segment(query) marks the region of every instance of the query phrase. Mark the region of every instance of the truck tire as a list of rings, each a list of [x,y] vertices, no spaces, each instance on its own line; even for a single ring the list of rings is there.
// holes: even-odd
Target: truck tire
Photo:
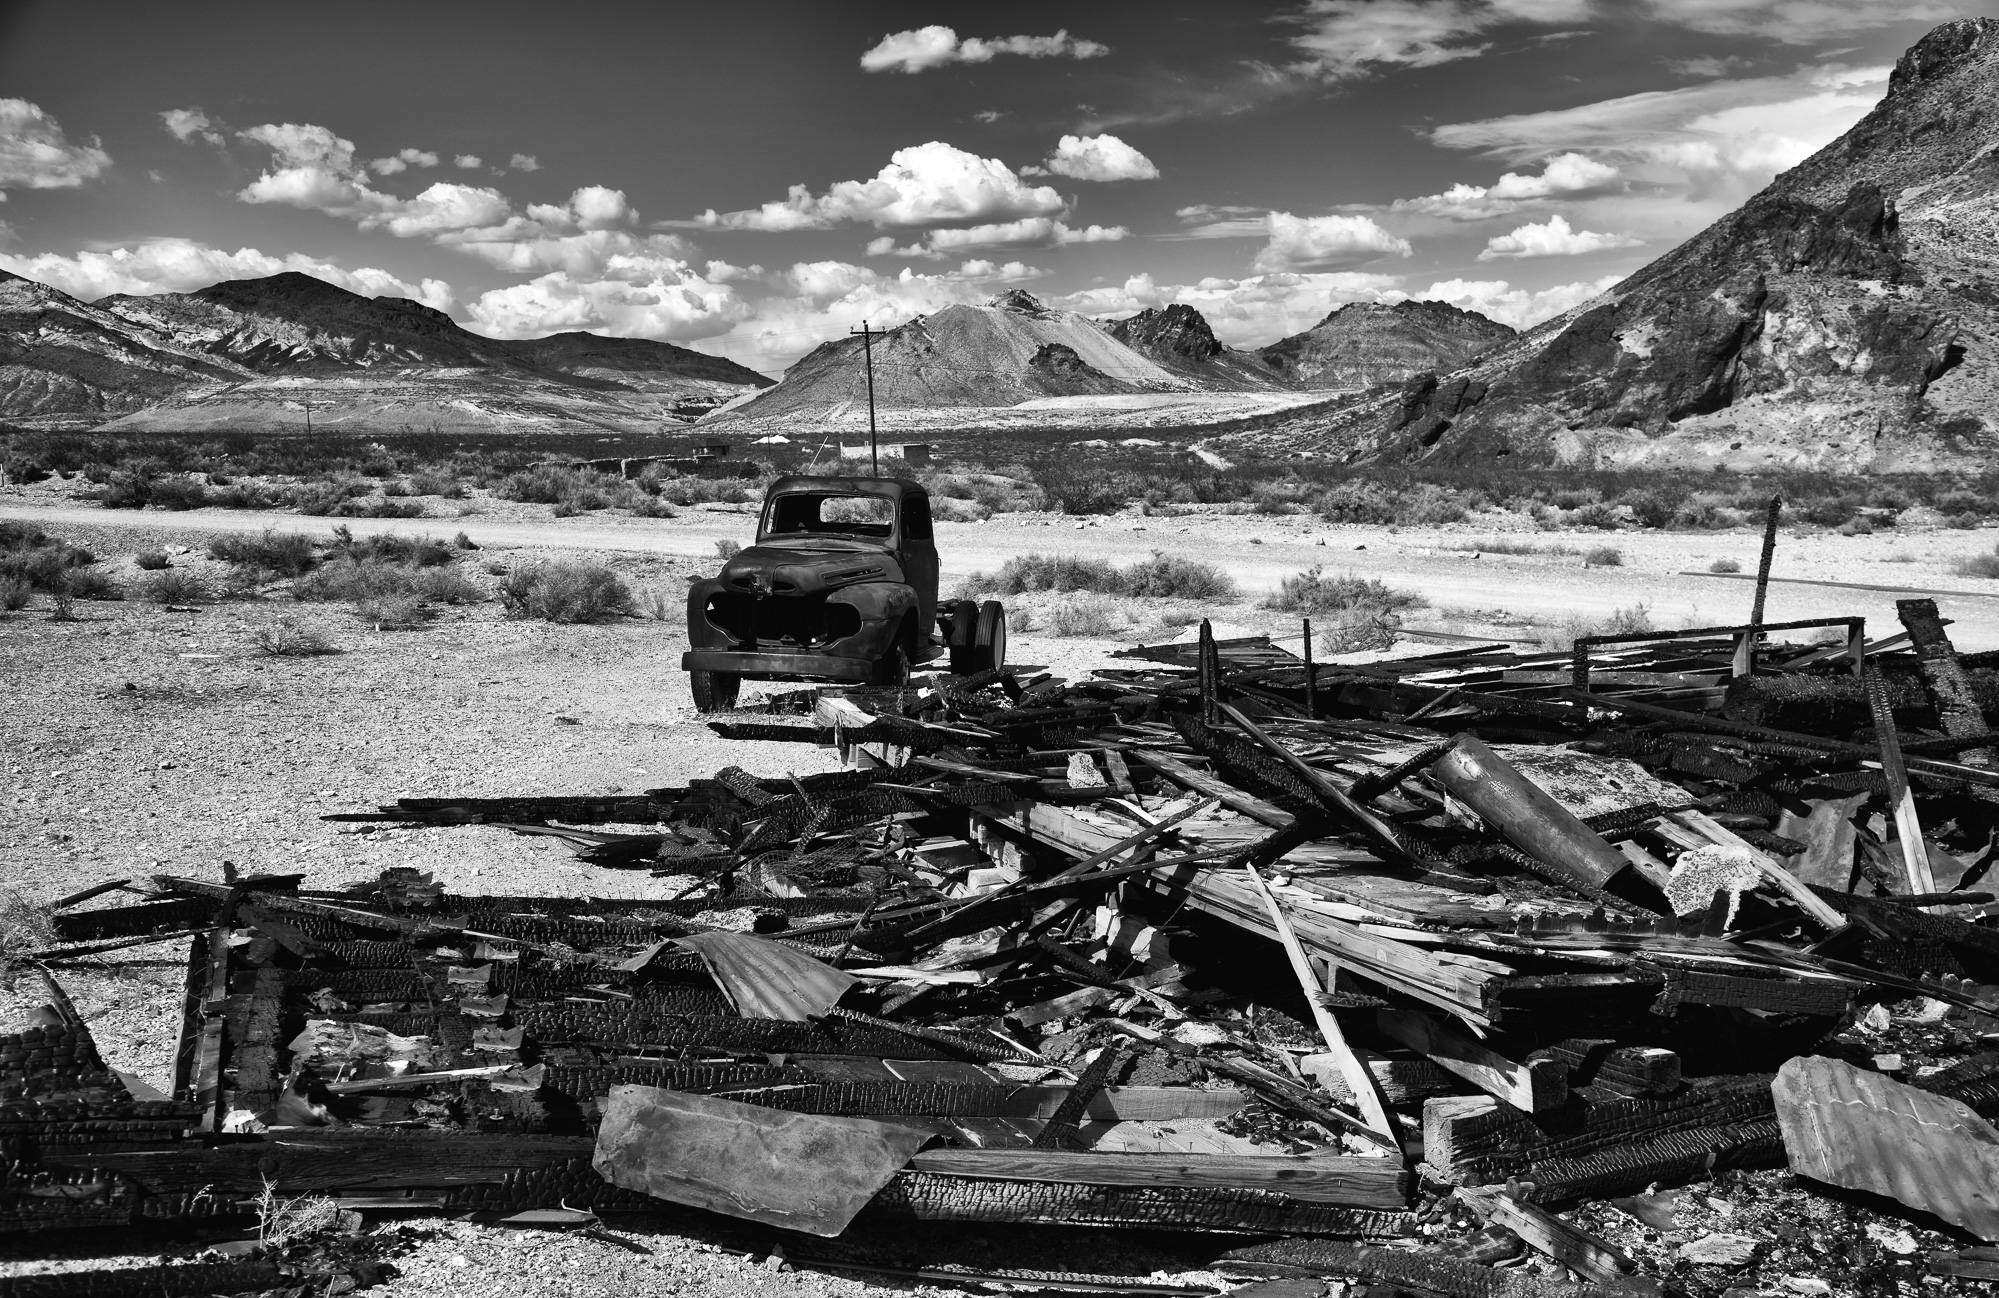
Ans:
[[[911,668],[911,660],[906,646],[898,639],[897,643],[875,663],[873,684],[880,686],[902,687],[909,683]]]
[[[736,704],[741,680],[740,674],[702,670],[690,670],[688,674],[690,687],[696,709],[701,713],[732,711]]]
[[[979,607],[975,632],[974,671],[1003,669],[1006,662],[1007,632],[1005,610],[999,601],[987,601]]]
[[[950,607],[948,639],[950,670],[955,675],[967,675],[977,670],[976,633],[979,615],[979,606],[971,600],[958,600]]]

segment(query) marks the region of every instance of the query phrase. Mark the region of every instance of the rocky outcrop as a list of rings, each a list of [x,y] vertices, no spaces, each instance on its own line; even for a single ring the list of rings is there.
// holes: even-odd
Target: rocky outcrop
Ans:
[[[1680,466],[1888,471],[1988,470],[1999,450],[1999,63],[1999,19],[1949,22],[1928,35],[1899,60],[1886,97],[1845,135],[1776,180],[1736,211],[1590,303],[1471,363],[1461,376],[1486,388],[1482,399],[1449,414],[1426,408],[1412,420],[1399,396],[1359,402],[1331,418],[1286,429],[1275,440],[1324,446],[1350,459],[1476,461],[1503,455],[1604,467]]]
[[[1210,389],[1237,391],[1276,390],[1291,386],[1256,354],[1228,348],[1216,338],[1206,318],[1194,307],[1179,303],[1145,309],[1135,315],[1106,323],[1109,334],[1138,353]]]
[[[1072,347],[1059,343],[1047,343],[1038,348],[1026,365],[1030,373],[1038,378],[1050,395],[1101,395],[1123,390],[1119,384],[1084,361]]]
[[[1311,329],[1265,347],[1255,354],[1275,373],[1300,386],[1325,389],[1359,389],[1404,381],[1420,373],[1452,370],[1516,337],[1515,330],[1480,314],[1435,301],[1406,301],[1393,304],[1352,304],[1338,308]]]

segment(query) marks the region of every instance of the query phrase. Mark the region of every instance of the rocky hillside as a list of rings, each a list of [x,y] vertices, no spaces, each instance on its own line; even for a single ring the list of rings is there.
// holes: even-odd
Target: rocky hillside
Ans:
[[[1453,370],[1517,336],[1514,329],[1474,312],[1436,301],[1404,301],[1391,305],[1360,303],[1339,307],[1313,328],[1264,347],[1255,355],[1270,371],[1298,385],[1318,389],[1363,389],[1385,383],[1400,383],[1421,373]]]
[[[32,280],[0,274],[0,421],[33,426],[183,429],[271,428],[300,422],[309,403],[315,425],[375,432],[408,428],[443,431],[641,431],[659,426],[678,402],[714,403],[770,384],[770,379],[729,361],[661,343],[570,333],[534,340],[495,340],[466,331],[442,311],[399,298],[367,298],[302,274],[288,273],[261,279],[227,281],[193,293],[110,297],[89,306]]]
[[[1091,320],[1077,313],[1050,309],[1026,291],[1015,289],[997,296],[984,306],[951,306],[877,335],[872,342],[875,398],[878,408],[1006,407],[1041,398],[1197,390],[1198,381],[1133,349]],[[851,337],[822,344],[792,366],[778,385],[720,414],[718,418],[768,419],[775,416],[840,415],[867,404],[862,338]]]
[[[1257,354],[1227,348],[1217,339],[1204,316],[1192,306],[1177,303],[1164,307],[1148,308],[1133,316],[1106,323],[1111,337],[1147,357],[1211,390],[1272,390],[1292,386]]]
[[[1953,21],[1934,29],[1897,62],[1886,97],[1849,132],[1773,182],[1744,206],[1584,307],[1547,323],[1453,376],[1418,376],[1397,396],[1357,404],[1331,419],[1294,421],[1270,440],[1323,449],[1353,460],[1483,460],[1514,454],[1526,461],[1658,466],[1809,467],[1846,471],[1990,470],[1999,451],[1999,154],[1999,19]]]
[[[251,376],[245,367],[190,347],[172,337],[80,301],[40,283],[0,271],[0,418],[19,424],[95,424],[142,409],[191,386],[217,384]]]

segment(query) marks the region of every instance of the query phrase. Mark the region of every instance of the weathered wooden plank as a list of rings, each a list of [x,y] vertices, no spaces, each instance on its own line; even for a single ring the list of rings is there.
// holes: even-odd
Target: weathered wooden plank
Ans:
[[[1222,805],[1272,828],[1287,828],[1296,821],[1292,814],[1240,790],[1217,777],[1198,770],[1184,762],[1161,752],[1140,749],[1131,754],[1184,788],[1220,799]]]
[[[918,1152],[909,1165],[912,1170],[996,1179],[1113,1186],[1202,1187],[1276,1190],[1297,1199],[1356,1207],[1399,1208],[1407,1203],[1409,1177],[1391,1158],[1192,1155],[1014,1150],[943,1149]]]
[[[1522,1112],[1538,1112],[1558,1106],[1568,1097],[1567,1067],[1547,1056],[1518,1063],[1445,1026],[1430,1015],[1401,1010],[1385,1009],[1377,1011],[1377,1022],[1383,1033],[1430,1058],[1439,1065]]]
[[[1531,1246],[1590,1280],[1609,1285],[1619,1285],[1636,1267],[1632,1258],[1607,1240],[1564,1221],[1497,1188],[1459,1188],[1457,1196],[1490,1223],[1512,1230]]]

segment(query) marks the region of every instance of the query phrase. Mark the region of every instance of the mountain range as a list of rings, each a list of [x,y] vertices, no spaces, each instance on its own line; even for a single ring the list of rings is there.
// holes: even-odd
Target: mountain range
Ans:
[[[1999,276],[1999,19],[1977,18],[1945,22],[1909,49],[1894,67],[1886,96],[1848,132],[1776,179],[1740,208],[1595,299],[1452,371],[1416,376],[1395,393],[1277,423],[1244,439],[1333,454],[1353,462],[1517,462],[1660,467],[1800,468],[1872,472],[1990,472],[1999,452]]]
[[[309,410],[314,427],[370,434],[403,430],[467,433],[506,431],[641,432],[678,422],[773,381],[732,361],[657,342],[570,332],[532,340],[492,340],[464,329],[443,312],[402,298],[368,298],[300,273],[225,282],[191,293],[109,297],[87,304],[48,286],[0,271],[0,422],[26,427],[182,431],[301,426]]]

